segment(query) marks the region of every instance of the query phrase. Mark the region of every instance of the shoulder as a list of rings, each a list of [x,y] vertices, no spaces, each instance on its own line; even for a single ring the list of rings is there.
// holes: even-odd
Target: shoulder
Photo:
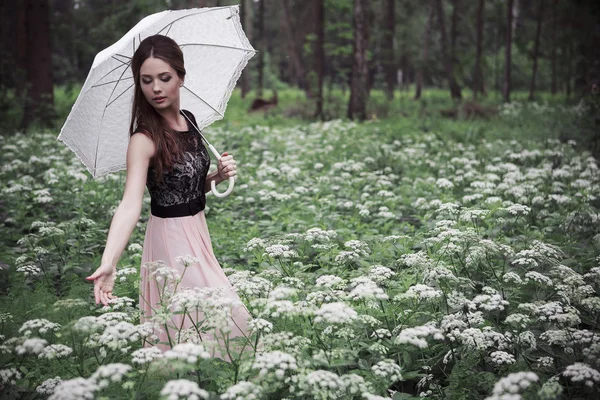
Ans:
[[[145,157],[149,159],[153,157],[156,151],[156,147],[150,133],[143,129],[139,129],[138,131],[134,132],[129,141],[129,148],[136,153]]]

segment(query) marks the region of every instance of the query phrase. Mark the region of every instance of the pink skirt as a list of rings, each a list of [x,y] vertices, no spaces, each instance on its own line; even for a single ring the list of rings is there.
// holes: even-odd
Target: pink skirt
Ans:
[[[146,229],[142,255],[142,264],[149,262],[161,260],[172,268],[176,268],[183,277],[177,288],[179,290],[186,287],[225,287],[225,295],[236,300],[240,299],[219,264],[214,254],[204,212],[202,211],[193,216],[188,216],[172,218],[161,218],[151,214]],[[149,271],[145,268],[141,268],[140,297],[141,323],[148,321],[154,314],[154,310],[158,310],[159,294],[156,282],[148,279]],[[249,338],[248,322],[252,317],[245,305],[241,302],[241,306],[233,307],[230,328],[229,338],[244,336]],[[163,326],[155,331],[161,343],[154,345],[163,351],[170,350],[169,335],[174,346],[175,336],[179,330]],[[189,315],[185,317],[181,314],[172,315],[172,321],[169,325],[182,327],[182,331],[193,326]],[[201,264],[194,264],[186,268],[175,261],[175,257],[189,255],[199,259]],[[232,362],[225,349],[215,349],[214,355],[226,361]],[[194,311],[190,313],[196,324],[203,319],[202,313]],[[218,344],[223,345],[221,338],[217,337]],[[246,350],[250,350],[250,345],[245,345]],[[208,335],[208,339],[215,340],[212,336]],[[147,343],[145,347],[152,346]]]

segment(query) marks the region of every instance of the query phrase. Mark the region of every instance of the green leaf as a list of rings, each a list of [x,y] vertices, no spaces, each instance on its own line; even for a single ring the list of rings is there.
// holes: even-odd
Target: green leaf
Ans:
[[[409,368],[412,364],[412,358],[409,352],[407,351],[403,351],[402,355],[404,368]]]
[[[357,363],[353,360],[336,360],[332,362],[329,364],[336,367],[345,366],[355,366],[356,364]],[[360,365],[360,360],[359,363]]]
[[[358,365],[360,369],[366,370],[370,370],[370,368],[366,360],[362,359],[361,358],[358,362]]]

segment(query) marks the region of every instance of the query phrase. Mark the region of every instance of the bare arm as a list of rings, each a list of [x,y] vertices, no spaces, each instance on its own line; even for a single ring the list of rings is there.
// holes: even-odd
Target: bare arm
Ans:
[[[113,217],[109,231],[106,246],[102,258],[102,262],[95,272],[85,279],[94,282],[94,293],[96,305],[100,302],[106,306],[111,299],[118,297],[112,294],[116,276],[116,265],[123,251],[140,216],[148,167],[155,150],[154,144],[150,138],[141,133],[136,133],[130,139],[127,154],[127,177],[123,197]]]
[[[102,264],[109,264],[116,268],[116,265],[140,217],[148,167],[154,150],[154,144],[150,138],[141,133],[136,133],[130,139],[127,154],[127,174],[123,198],[118,207],[113,217],[109,231],[106,245],[102,259]]]

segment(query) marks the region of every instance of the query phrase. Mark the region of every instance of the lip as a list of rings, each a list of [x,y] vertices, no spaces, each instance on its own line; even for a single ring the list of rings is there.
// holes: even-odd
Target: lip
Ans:
[[[156,97],[152,100],[158,103],[162,103],[165,99],[167,97]]]

